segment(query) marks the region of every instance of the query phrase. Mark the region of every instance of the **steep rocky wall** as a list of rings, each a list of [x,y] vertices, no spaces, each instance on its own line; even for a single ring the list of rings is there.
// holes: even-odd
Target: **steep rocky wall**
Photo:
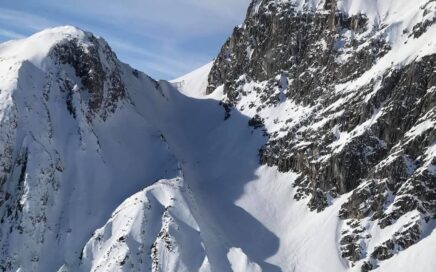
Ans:
[[[435,126],[436,54],[431,54],[406,64],[394,63],[376,71],[387,58],[395,59],[394,46],[397,51],[402,45],[394,44],[387,38],[393,35],[395,26],[380,22],[372,22],[365,13],[350,15],[337,7],[337,1],[321,1],[316,9],[303,5],[303,9],[293,1],[252,1],[244,24],[236,28],[216,59],[209,76],[208,94],[221,89],[226,96],[224,102],[252,116],[253,127],[264,127],[270,140],[260,151],[260,163],[278,167],[282,172],[293,171],[301,174],[294,186],[298,187],[297,199],[307,199],[310,210],[323,211],[338,195],[353,192],[341,209],[340,216],[346,222],[340,243],[343,256],[353,264],[361,261],[363,271],[377,266],[377,260],[383,260],[419,241],[429,221],[436,216]],[[420,10],[424,19],[409,29],[402,29],[400,41],[405,45],[414,41],[435,23],[424,16],[435,12],[434,2],[428,1]],[[398,230],[392,238],[372,248],[367,245],[371,243],[371,234],[363,227],[368,220],[383,229],[394,224]],[[287,119],[282,120],[273,114],[279,110],[290,111]],[[397,222],[415,212],[419,212],[405,223]]]

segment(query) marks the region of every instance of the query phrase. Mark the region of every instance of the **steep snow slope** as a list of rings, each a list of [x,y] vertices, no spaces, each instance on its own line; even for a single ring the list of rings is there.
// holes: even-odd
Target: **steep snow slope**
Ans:
[[[190,210],[193,205],[191,192],[185,188],[182,178],[171,180],[160,181],[127,199],[114,213],[112,217],[104,227],[96,231],[90,241],[86,244],[82,256],[81,271],[118,271],[121,267],[125,267],[125,271],[144,271],[147,267],[155,271],[198,271],[207,267],[208,262],[204,247],[201,242],[200,229]],[[64,267],[64,271],[68,268]]]
[[[198,234],[190,235],[191,246],[205,251],[195,251],[198,256],[207,256],[207,262],[187,263],[183,261],[183,265],[175,266],[173,261],[165,262],[166,268],[160,271],[185,271],[183,267],[191,267],[191,271],[230,271],[240,268],[234,271],[290,271],[293,267],[304,270],[309,266],[316,271],[345,271],[346,267],[342,262],[336,246],[337,227],[340,222],[336,216],[339,206],[319,215],[310,213],[304,203],[299,202],[288,196],[294,194],[289,182],[297,177],[293,173],[281,174],[276,169],[258,165],[257,151],[264,141],[262,135],[248,126],[248,119],[235,113],[228,119],[224,121],[224,110],[218,106],[218,101],[208,100],[195,100],[182,96],[168,84],[163,90],[168,104],[167,106],[133,95],[134,101],[145,101],[142,105],[137,103],[138,110],[145,116],[154,111],[162,119],[162,130],[171,149],[182,162],[181,167],[185,183],[189,185],[195,202],[189,201],[190,197],[177,201],[180,197],[173,197],[176,199],[168,210],[170,214],[179,205],[188,206],[198,225],[201,239],[195,238]],[[133,261],[133,269],[129,260],[134,260],[135,250],[123,251],[121,246],[112,246],[109,256],[120,253],[113,271],[131,271],[137,268],[137,262]],[[189,248],[183,247],[183,234],[179,234],[173,230],[166,236],[171,245],[162,251],[174,257],[178,255],[178,249],[172,251],[168,248],[179,248],[187,254],[192,254]],[[103,256],[108,246],[103,245],[92,256]],[[138,226],[146,231],[154,221],[150,220]],[[309,255],[324,261],[312,263],[307,260]],[[155,240],[150,240],[143,246],[148,249],[153,246]],[[319,232],[319,224],[324,226],[325,232]],[[89,258],[86,248],[82,257]],[[155,209],[151,203],[151,210]]]
[[[380,264],[382,265],[374,271],[434,271],[436,266],[436,261],[434,257],[434,252],[436,252],[436,231],[433,230],[432,234],[424,239],[419,243],[411,247],[407,250],[399,253],[396,257],[389,260]]]

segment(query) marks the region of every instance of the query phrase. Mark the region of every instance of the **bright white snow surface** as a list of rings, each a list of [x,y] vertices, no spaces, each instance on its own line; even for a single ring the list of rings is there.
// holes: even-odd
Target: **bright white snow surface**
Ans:
[[[206,94],[206,90],[208,82],[207,79],[210,71],[213,65],[213,62],[211,62],[199,68],[188,74],[178,78],[170,81],[179,91],[186,95],[190,97],[197,98],[203,98]]]
[[[381,272],[390,271],[394,272],[399,271],[409,272],[407,271],[419,272],[423,271],[427,272],[435,271],[436,265],[436,260],[435,256],[436,248],[436,232],[434,229],[430,236],[425,237],[422,241],[417,244],[412,246],[405,251],[401,252],[393,258],[381,263],[380,267],[374,271]]]
[[[128,97],[119,103],[117,111],[104,122],[96,120],[90,124],[81,118],[75,119],[65,110],[65,98],[57,87],[51,87],[48,100],[41,95],[48,80],[46,75],[53,67],[45,55],[54,43],[73,37],[82,38],[88,34],[69,27],[52,29],[23,40],[0,45],[1,70],[0,75],[0,109],[2,121],[11,118],[18,118],[17,143],[30,149],[28,172],[32,176],[38,176],[44,161],[62,161],[63,171],[55,174],[58,185],[56,192],[42,180],[24,180],[29,189],[23,214],[31,219],[41,206],[38,194],[49,194],[49,205],[42,211],[47,218],[46,223],[34,226],[29,222],[23,235],[15,234],[9,238],[22,271],[150,271],[219,271],[256,272],[260,271],[325,272],[351,271],[348,263],[340,257],[338,241],[343,222],[338,218],[338,209],[347,196],[335,200],[333,204],[321,213],[309,212],[305,202],[294,201],[292,183],[298,175],[294,173],[279,173],[277,169],[259,165],[258,150],[266,141],[261,132],[248,126],[249,117],[233,109],[230,119],[224,121],[224,110],[218,103],[219,91],[212,96],[204,96],[209,65],[194,73],[176,80],[186,82],[181,93],[168,82],[159,82],[159,87],[145,75],[134,76],[130,67],[121,64]],[[426,266],[434,250],[435,232],[423,241],[381,265],[380,271],[404,271],[401,258],[421,258],[422,272],[432,271],[433,265]]]

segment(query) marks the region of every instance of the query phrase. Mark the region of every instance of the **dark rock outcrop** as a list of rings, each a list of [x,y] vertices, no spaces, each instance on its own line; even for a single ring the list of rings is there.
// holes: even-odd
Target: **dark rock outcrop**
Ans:
[[[72,92],[87,92],[89,96],[85,95],[81,96],[86,100],[88,107],[87,117],[90,121],[94,116],[98,115],[104,120],[107,118],[109,113],[113,113],[117,106],[117,102],[126,96],[125,87],[121,79],[120,69],[118,66],[117,57],[106,42],[100,41],[89,33],[89,41],[92,46],[83,46],[83,42],[76,39],[72,39],[60,44],[56,45],[52,50],[56,60],[58,60],[60,65],[64,64],[71,65],[74,69],[77,77],[81,79],[82,85],[78,90],[73,90],[73,86],[69,86],[66,81],[64,91],[68,92],[67,99],[67,105],[71,114],[75,115],[71,101]],[[104,58],[108,62],[105,67],[101,61]]]

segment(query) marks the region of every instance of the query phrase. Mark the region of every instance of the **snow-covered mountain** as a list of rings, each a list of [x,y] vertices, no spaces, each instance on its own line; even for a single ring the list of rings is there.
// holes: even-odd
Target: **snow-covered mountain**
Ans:
[[[178,162],[163,139],[162,133],[154,124],[154,118],[145,116],[135,108],[132,98],[138,92],[157,97],[162,96],[158,83],[120,63],[105,41],[72,27],[62,27],[44,31],[22,40],[8,42],[0,46],[1,63],[0,102],[1,128],[0,132],[1,236],[1,259],[0,266],[5,271],[54,271],[64,263],[75,262],[92,232],[103,224],[123,200],[159,179],[178,176]]]
[[[103,39],[73,27],[51,28],[23,40],[11,41],[0,45],[0,271],[80,271],[248,271],[402,271],[431,272],[436,270],[436,129],[436,2],[429,0],[410,1],[372,0],[254,0],[249,7],[245,22],[236,28],[214,62],[171,82],[157,81],[121,62]]]

